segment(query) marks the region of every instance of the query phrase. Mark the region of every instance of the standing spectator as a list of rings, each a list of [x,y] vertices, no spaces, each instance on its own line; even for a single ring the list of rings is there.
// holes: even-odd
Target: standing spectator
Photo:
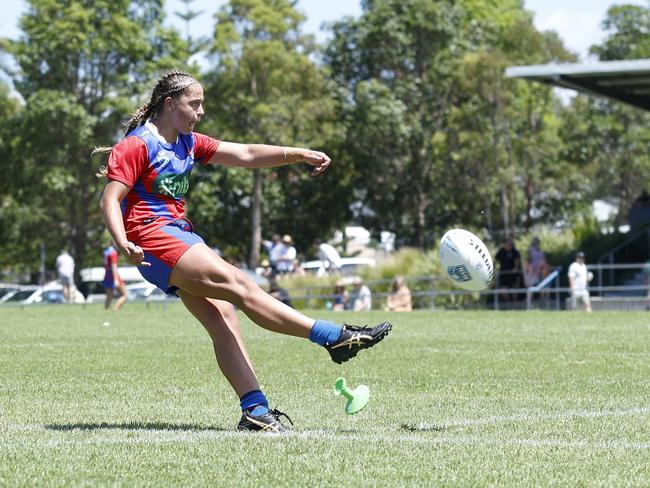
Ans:
[[[520,288],[521,263],[521,257],[519,252],[516,248],[513,239],[508,239],[498,251],[495,258],[499,263],[498,288]],[[504,300],[509,301],[513,299],[513,295],[509,294],[504,294]]]
[[[541,282],[549,273],[549,267],[546,261],[544,252],[540,248],[540,239],[537,237],[533,237],[532,241],[527,251],[527,259],[524,265],[524,281],[526,286],[529,287],[534,286]]]
[[[282,242],[281,238],[279,234],[274,234],[271,241],[265,240],[263,244],[268,254],[269,258],[270,265],[275,272],[276,269],[277,261],[280,253],[282,249]]]
[[[585,254],[582,252],[577,252],[575,260],[570,266],[568,272],[568,276],[571,293],[572,309],[576,311],[578,299],[584,304],[586,312],[592,312],[592,310],[588,288],[588,283],[593,278],[593,274],[587,271],[587,268],[585,264]]]
[[[332,245],[323,242],[319,239],[316,239],[315,243],[318,248],[318,259],[322,262],[322,266],[319,270],[319,274],[334,273],[339,272],[342,264],[340,255],[336,249]]]
[[[75,264],[74,260],[65,248],[56,259],[56,268],[59,281],[63,288],[64,298],[65,303],[71,303],[71,299],[74,286],[74,274]]]
[[[116,288],[120,294],[120,295],[113,307],[115,311],[119,310],[127,299],[127,294],[125,284],[119,275],[118,264],[119,257],[115,248],[111,244],[108,247],[104,249],[103,256],[105,272],[103,283],[106,295],[105,302],[105,310],[110,307],[114,297],[114,292]]]
[[[403,277],[398,276],[394,281],[392,287],[392,293],[387,298],[387,304],[385,310],[390,311],[412,311],[412,299],[411,292],[406,283]]]
[[[353,284],[354,288],[350,300],[350,309],[354,311],[370,311],[372,307],[372,295],[370,289],[366,286],[365,286],[361,277],[355,277]]]
[[[294,267],[294,261],[297,256],[297,251],[293,245],[293,241],[290,235],[284,235],[277,255],[276,267],[276,271],[280,274],[288,273],[292,271]]]

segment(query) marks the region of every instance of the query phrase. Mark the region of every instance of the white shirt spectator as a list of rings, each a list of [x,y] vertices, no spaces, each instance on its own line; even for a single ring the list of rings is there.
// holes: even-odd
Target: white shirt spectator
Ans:
[[[319,246],[318,257],[323,263],[323,267],[329,271],[335,271],[341,268],[342,263],[340,255],[333,246],[327,243],[321,243]]]
[[[571,279],[573,291],[583,291],[587,289],[588,277],[588,273],[586,265],[583,263],[574,262],[570,265],[567,276]]]
[[[289,244],[283,243],[275,246],[279,248],[278,253],[276,264],[276,270],[280,273],[284,273],[293,271],[293,263],[296,258],[297,254],[295,247]]]
[[[60,277],[65,277],[71,279],[73,278],[75,265],[74,260],[70,254],[66,251],[64,251],[56,258],[56,266],[57,272]]]

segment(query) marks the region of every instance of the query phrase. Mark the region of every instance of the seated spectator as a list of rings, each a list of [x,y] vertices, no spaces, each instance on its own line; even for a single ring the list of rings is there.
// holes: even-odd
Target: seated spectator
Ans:
[[[361,277],[355,277],[353,284],[354,288],[350,298],[350,309],[354,311],[370,311],[372,307],[372,295],[370,289],[366,286],[365,286]]]
[[[527,259],[524,265],[524,282],[527,287],[531,287],[540,283],[549,273],[549,267],[546,261],[544,252],[540,248],[540,240],[538,237],[534,237],[527,251]]]
[[[334,291],[334,296],[333,311],[342,311],[348,308],[349,301],[350,297],[343,283],[339,281],[336,283]]]
[[[411,292],[406,283],[403,277],[397,277],[393,283],[392,288],[392,293],[387,298],[387,304],[384,310],[391,311],[412,311],[412,299]]]
[[[270,279],[275,276],[275,271],[271,265],[270,261],[267,259],[263,259],[260,263],[260,268],[258,268],[258,274],[268,279]]]
[[[272,277],[269,281],[269,294],[286,305],[292,307],[292,303],[289,296],[287,290],[279,286],[276,278]]]
[[[293,263],[292,264],[292,274],[296,276],[305,276],[306,272],[302,266],[301,262],[297,259],[294,259]]]

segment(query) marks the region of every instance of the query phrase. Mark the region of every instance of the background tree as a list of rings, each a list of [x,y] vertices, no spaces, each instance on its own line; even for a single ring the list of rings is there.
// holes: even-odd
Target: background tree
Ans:
[[[488,228],[493,233],[508,233],[522,225],[531,226],[543,205],[552,206],[562,192],[545,191],[544,186],[560,172],[555,152],[558,142],[556,113],[559,107],[550,88],[504,79],[504,70],[509,64],[573,59],[555,35],[539,33],[532,24],[532,19],[518,0],[449,2],[376,0],[362,2],[363,14],[359,19],[347,19],[333,25],[334,37],[325,54],[333,79],[347,91],[345,111],[349,156],[355,165],[359,221],[376,231],[387,229],[396,233],[404,243],[423,247],[433,242],[437,231],[455,224]]]
[[[598,198],[608,200],[617,205],[618,210],[615,222],[617,227],[627,222],[628,211],[634,200],[643,189],[647,189],[647,183],[650,178],[650,156],[647,149],[650,144],[650,117],[647,112],[607,99],[579,95],[572,101],[571,110],[564,122],[564,139],[567,155],[573,161],[583,166],[583,178],[588,185],[590,200]],[[601,44],[592,46],[590,51],[604,61],[627,59],[650,58],[650,8],[633,5],[619,5],[610,8],[602,25],[608,35]]]
[[[206,76],[206,117],[201,130],[225,140],[327,149],[327,142],[334,131],[334,103],[320,69],[310,58],[314,50],[312,37],[301,35],[300,26],[305,19],[288,0],[232,0],[218,11],[211,53],[217,64]],[[273,170],[245,170],[220,167],[201,171],[201,179],[192,191],[191,214],[209,241],[224,247],[230,245],[233,252],[241,255],[247,251],[249,264],[255,267],[259,258],[263,225],[268,229],[267,234],[278,232],[293,234],[302,250],[325,229],[341,224],[346,218],[345,206],[338,200],[337,179],[341,170],[328,171],[323,177],[311,180],[306,165],[294,165]]]
[[[162,27],[164,13],[160,2],[153,0],[99,0],[95,1],[73,0],[63,4],[55,0],[30,0],[27,11],[19,20],[23,35],[18,40],[6,42],[19,68],[12,75],[14,85],[25,101],[25,106],[11,122],[16,130],[0,163],[3,175],[8,169],[15,179],[7,192],[14,203],[30,216],[10,222],[3,232],[2,249],[14,251],[0,254],[4,257],[20,254],[20,262],[34,266],[38,258],[35,248],[41,241],[46,244],[50,267],[60,248],[68,247],[78,263],[77,269],[100,260],[99,248],[104,227],[99,214],[99,196],[103,183],[94,176],[100,161],[91,161],[89,156],[94,146],[115,143],[121,123],[129,114],[151,80],[162,67],[181,64],[175,54],[184,52],[184,47],[177,34]]]

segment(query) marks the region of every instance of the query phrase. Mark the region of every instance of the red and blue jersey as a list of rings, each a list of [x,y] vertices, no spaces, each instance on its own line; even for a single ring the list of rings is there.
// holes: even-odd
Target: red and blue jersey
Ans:
[[[103,253],[103,257],[105,272],[104,280],[103,281],[105,287],[113,287],[115,282],[121,282],[120,275],[114,276],[112,267],[114,263],[117,267],[119,257],[117,252],[114,247],[110,246],[105,248]]]
[[[189,176],[195,162],[206,164],[218,149],[219,141],[199,133],[179,134],[175,143],[168,143],[159,135],[154,125],[148,122],[134,130],[113,148],[108,163],[108,178],[122,183],[132,188],[121,204],[127,238],[131,240],[136,236],[148,233],[175,220],[186,218],[186,205],[184,197],[189,188]]]

